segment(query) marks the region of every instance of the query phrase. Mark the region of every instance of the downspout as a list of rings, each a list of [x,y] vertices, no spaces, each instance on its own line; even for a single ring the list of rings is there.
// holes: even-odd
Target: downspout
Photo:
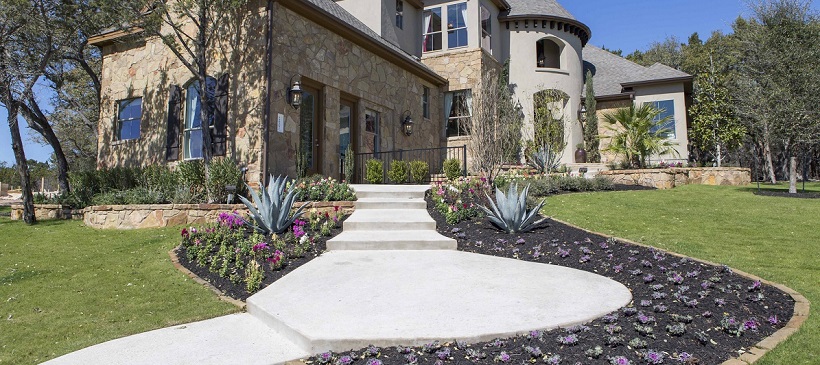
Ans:
[[[266,44],[265,47],[265,92],[262,133],[263,137],[262,142],[262,150],[260,174],[259,180],[262,184],[266,183],[265,178],[268,174],[268,168],[267,164],[268,156],[268,146],[271,102],[272,80],[271,72],[272,56],[272,38],[273,16],[273,4],[274,0],[268,0],[266,7],[267,27],[265,37]]]

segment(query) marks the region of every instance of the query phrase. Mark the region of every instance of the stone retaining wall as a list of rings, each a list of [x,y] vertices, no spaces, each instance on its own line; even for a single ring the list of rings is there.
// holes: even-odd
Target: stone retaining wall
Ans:
[[[751,183],[751,171],[747,168],[725,167],[705,167],[703,168],[679,168],[657,169],[625,170],[612,170],[599,172],[600,175],[610,177],[615,184],[638,185],[663,189],[670,189],[677,186],[691,184],[741,186]]]
[[[91,206],[81,210],[73,210],[66,206],[58,205],[44,205],[36,204],[35,209],[35,216],[39,219],[82,219],[85,225],[93,228],[106,229],[128,229],[155,228],[179,225],[202,224],[215,221],[219,213],[236,211],[241,214],[247,214],[249,210],[242,204],[172,204]],[[332,212],[337,205],[347,214],[352,213],[355,202],[348,201],[340,202],[315,202],[308,212],[315,210],[319,213]],[[12,206],[11,219],[18,220],[22,218],[23,205]],[[297,203],[295,209],[303,203]]]

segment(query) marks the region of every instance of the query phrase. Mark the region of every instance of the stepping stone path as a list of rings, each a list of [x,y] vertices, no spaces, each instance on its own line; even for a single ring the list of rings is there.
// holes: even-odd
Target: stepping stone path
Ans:
[[[433,340],[479,342],[528,332],[537,329],[550,329],[583,323],[618,309],[632,300],[629,290],[621,284],[599,275],[563,267],[456,251],[456,241],[436,233],[434,220],[427,213],[424,195],[429,186],[353,185],[358,197],[355,212],[345,221],[343,232],[328,242],[328,251],[247,299],[247,312],[148,332],[99,344],[50,361],[45,364],[139,364],[152,363],[175,364],[279,364],[326,351],[339,352],[368,346],[422,345]]]

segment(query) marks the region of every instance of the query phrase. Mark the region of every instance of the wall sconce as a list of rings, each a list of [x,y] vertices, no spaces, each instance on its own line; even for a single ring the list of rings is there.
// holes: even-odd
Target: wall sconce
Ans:
[[[578,112],[578,118],[580,121],[584,121],[586,120],[586,116],[587,110],[584,104],[582,103]]]
[[[408,136],[412,135],[413,131],[413,127],[414,123],[411,117],[411,112],[408,110],[402,114],[401,126],[404,134]]]
[[[288,91],[289,101],[290,105],[295,108],[299,108],[302,102],[302,92],[300,84],[300,75],[295,75],[291,78],[290,87]]]

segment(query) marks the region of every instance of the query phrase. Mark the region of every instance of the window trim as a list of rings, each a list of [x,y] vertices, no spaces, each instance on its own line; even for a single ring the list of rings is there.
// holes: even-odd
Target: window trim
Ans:
[[[463,89],[461,90],[456,90],[446,93],[450,95],[451,104],[449,112],[445,110],[446,116],[446,134],[447,138],[471,137],[470,133],[462,134],[462,123],[466,122],[471,123],[472,113],[471,107],[472,89]],[[453,111],[455,96],[458,94],[463,95],[465,104],[466,114],[453,117],[449,115]],[[456,123],[456,135],[450,135],[450,125],[454,120]]]
[[[141,131],[142,121],[144,113],[142,106],[142,97],[132,97],[130,98],[121,99],[115,101],[115,124],[114,126],[115,130],[114,141],[128,141],[139,140],[141,137]],[[140,100],[139,118],[121,119],[120,114],[124,108],[122,108],[122,104],[128,102],[132,102],[136,100]],[[139,128],[137,137],[133,138],[122,138],[121,134],[122,122],[131,122],[135,120],[138,121]]]
[[[492,14],[488,8],[483,5],[480,5],[479,14],[480,19],[481,37],[481,47],[485,49],[492,55]],[[483,14],[481,14],[486,12],[488,19],[485,21],[483,18]],[[489,47],[484,48],[484,41],[486,37],[488,46]],[[486,28],[484,27],[486,23]]]

